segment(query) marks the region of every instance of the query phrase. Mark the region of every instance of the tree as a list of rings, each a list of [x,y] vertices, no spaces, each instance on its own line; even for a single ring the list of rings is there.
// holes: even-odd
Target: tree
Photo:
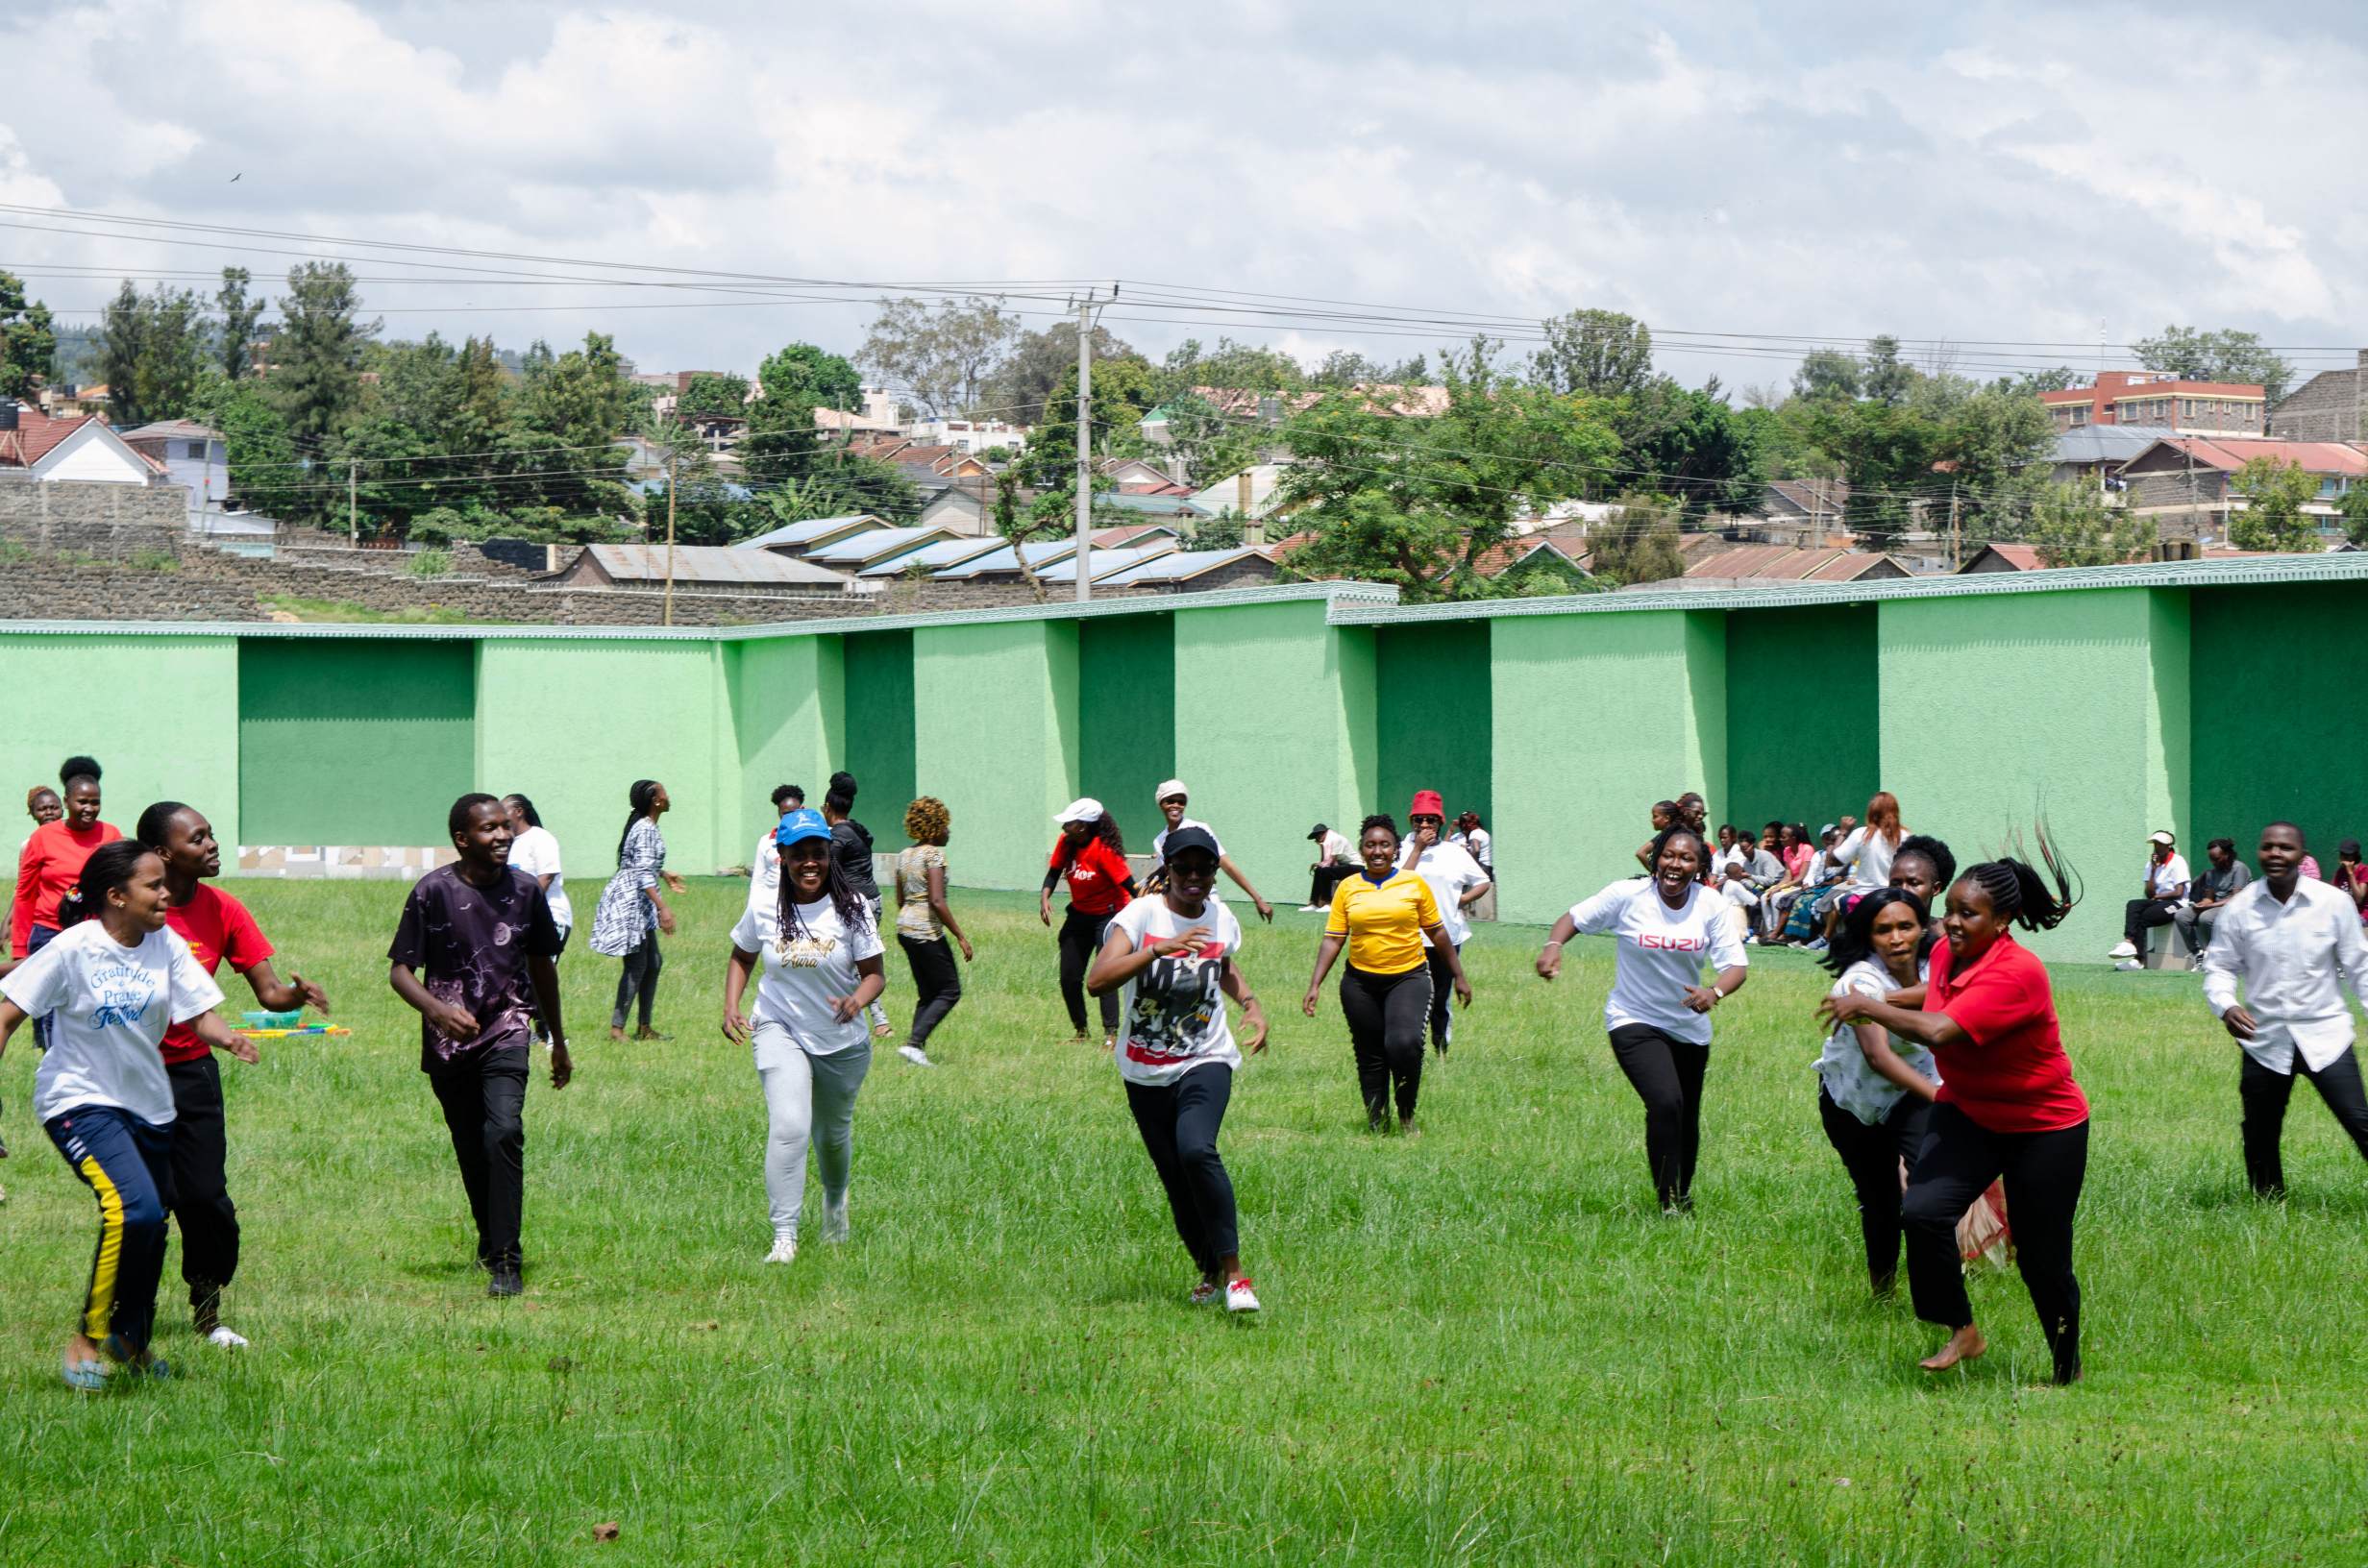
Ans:
[[[1944,432],[1938,425],[1910,409],[1876,403],[1830,399],[1810,404],[1804,427],[1811,443],[1840,466],[1852,488],[1843,513],[1848,527],[1874,549],[1881,550],[1915,523],[1918,503],[1947,490],[1945,479],[1936,486],[1934,465],[1943,452]]]
[[[1810,401],[1854,400],[1860,396],[1863,378],[1862,366],[1857,356],[1838,350],[1817,349],[1807,354],[1793,378],[1793,396]]]
[[[814,424],[816,408],[853,409],[861,396],[861,379],[852,364],[841,356],[805,343],[792,343],[763,360],[757,376],[758,398],[745,409],[751,424],[738,451],[745,470],[754,483],[769,484],[804,477],[825,446]]]
[[[1901,359],[1898,338],[1889,334],[1882,334],[1868,340],[1864,358],[1862,386],[1863,395],[1874,402],[1896,407],[1905,403],[1920,378],[1918,372]]]
[[[2356,548],[2368,549],[2368,480],[2354,478],[2337,502],[2346,539]]]
[[[909,398],[937,417],[979,411],[985,390],[1010,343],[1022,333],[1018,319],[1003,308],[1001,299],[967,305],[942,298],[933,309],[913,299],[882,299],[858,355],[859,361],[904,387]]]
[[[1427,357],[1419,354],[1394,364],[1385,364],[1352,350],[1335,350],[1328,354],[1316,370],[1307,374],[1306,383],[1309,387],[1329,389],[1380,384],[1425,384],[1430,380]]]
[[[245,378],[251,372],[252,345],[267,303],[259,296],[251,298],[246,291],[252,278],[246,268],[224,267],[214,304],[219,319],[216,325],[216,358],[225,379],[234,381]]]
[[[2295,376],[2292,365],[2262,345],[2257,333],[2232,330],[2203,331],[2173,324],[2154,337],[2142,339],[2133,346],[2143,367],[2194,380],[2263,384],[2268,404],[2280,403]]]
[[[1045,422],[1045,404],[1067,376],[1073,376],[1077,355],[1077,333],[1074,322],[1060,322],[1041,331],[1025,331],[1019,332],[982,390],[985,405],[980,412],[1030,427]],[[1131,347],[1098,325],[1093,329],[1091,351],[1095,363],[1136,353]]]
[[[588,331],[582,348],[553,356],[547,349],[528,360],[531,368],[521,386],[509,429],[498,444],[504,451],[506,499],[522,505],[531,494],[567,513],[616,515],[632,507],[631,494],[624,479],[625,452],[614,445],[627,431],[631,401],[625,364],[610,336]]]
[[[1580,308],[1542,323],[1548,345],[1532,355],[1531,379],[1534,383],[1561,393],[1579,393],[1602,399],[1638,394],[1653,375],[1652,339],[1648,327],[1629,315],[1606,310]]]
[[[327,482],[323,475],[301,460],[279,409],[252,379],[236,381],[212,374],[201,384],[190,416],[222,434],[226,450],[226,495],[231,502],[259,514],[292,521],[321,509],[319,486]]]
[[[1168,355],[1161,367],[1161,395],[1177,395],[1197,386],[1260,393],[1297,392],[1307,385],[1306,372],[1296,359],[1279,351],[1221,336],[1214,350],[1204,351],[1197,339],[1187,339]]]
[[[267,382],[294,439],[301,445],[324,446],[353,415],[360,401],[362,347],[379,330],[381,322],[358,320],[358,295],[352,273],[343,263],[304,262],[288,273],[288,293],[281,301],[282,327],[273,342],[274,370]]]
[[[2249,459],[2232,479],[2232,487],[2246,500],[2246,507],[2230,515],[2228,541],[2236,548],[2253,551],[2313,551],[2319,548],[2318,526],[2303,507],[2318,494],[2319,482],[2299,464],[2265,455]]]
[[[21,279],[0,270],[0,399],[15,399],[29,395],[36,380],[47,376],[58,344],[52,315],[42,303],[29,300]]]
[[[701,372],[693,375],[676,402],[675,418],[686,422],[713,415],[726,415],[736,418],[746,418],[749,384],[746,379],[737,375]]]
[[[111,418],[119,427],[128,428],[185,416],[191,404],[208,358],[202,307],[195,292],[160,285],[143,295],[127,279],[103,313],[102,369],[108,388]]]
[[[2046,484],[2044,462],[2054,450],[2057,432],[2051,414],[2035,395],[1991,389],[1984,389],[1961,404],[1943,423],[1936,460],[1947,464],[1959,503],[1959,524],[1992,536],[2011,537]],[[1932,483],[1936,495],[1944,485],[1936,477]]]
[[[1714,380],[1701,390],[1683,388],[1672,378],[1656,378],[1617,404],[1613,417],[1621,436],[1623,478],[1653,486],[1680,502],[1688,519],[1697,519],[1712,510],[1745,512],[1757,506],[1766,477],[1760,458],[1755,427],[1730,407]]]
[[[1046,405],[1043,418],[1017,464],[1038,493],[1034,507],[1040,525],[1053,530],[1073,517],[1075,502],[1077,379],[1073,365]],[[1130,355],[1094,365],[1090,414],[1095,456],[1109,455],[1115,449],[1141,450],[1139,428],[1142,417],[1157,401],[1158,376],[1142,356]],[[1096,476],[1095,490],[1107,490],[1109,482]]]
[[[1634,492],[1622,495],[1610,516],[1589,529],[1590,564],[1592,576],[1605,587],[1670,580],[1684,576],[1679,506],[1668,497]]]
[[[2048,485],[2035,500],[2023,536],[2035,547],[2042,565],[2052,568],[2118,564],[2138,558],[2150,551],[2157,539],[2156,520],[2109,504],[2092,485],[2075,481]]]

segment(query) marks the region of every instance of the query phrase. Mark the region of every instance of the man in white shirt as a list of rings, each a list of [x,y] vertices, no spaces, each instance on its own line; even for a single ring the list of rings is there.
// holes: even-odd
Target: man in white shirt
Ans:
[[[2159,829],[2149,837],[2150,849],[2141,897],[2126,902],[2124,939],[2109,953],[2121,970],[2142,969],[2149,928],[2169,924],[2186,898],[2190,877],[2186,862],[2176,852],[2173,833]]]
[[[1171,834],[1191,826],[1205,832],[1218,844],[1219,869],[1248,895],[1262,921],[1271,924],[1272,909],[1224,850],[1214,828],[1186,815],[1190,793],[1182,780],[1169,779],[1160,785],[1154,799],[1166,825],[1152,839],[1151,849],[1154,865],[1143,887],[1147,894],[1162,891],[1167,877],[1166,847]]]
[[[2362,1155],[2368,1160],[2368,1097],[2354,1052],[2354,1026],[2339,986],[2359,996],[2368,966],[2368,943],[2358,913],[2348,894],[2299,873],[2306,850],[2303,832],[2291,822],[2274,822],[2263,828],[2257,853],[2261,875],[2224,905],[2203,958],[2206,1001],[2244,1050],[2240,1081],[2243,1147],[2248,1178],[2258,1196],[2282,1196],[2282,1127],[2296,1070],[2310,1080]]]
[[[1329,909],[1333,891],[1341,880],[1357,872],[1356,864],[1350,858],[1352,845],[1345,836],[1319,821],[1307,837],[1319,845],[1318,859],[1310,866],[1312,876],[1310,901],[1301,912],[1321,912]]]

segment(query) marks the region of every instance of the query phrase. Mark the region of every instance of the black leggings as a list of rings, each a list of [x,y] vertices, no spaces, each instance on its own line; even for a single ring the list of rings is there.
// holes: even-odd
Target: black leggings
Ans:
[[[1645,1106],[1646,1152],[1657,1197],[1665,1209],[1690,1208],[1690,1187],[1698,1159],[1700,1106],[1710,1046],[1681,1041],[1649,1025],[1629,1023],[1611,1031],[1609,1039],[1617,1063]]]
[[[1360,1088],[1369,1123],[1380,1124],[1388,1115],[1394,1085],[1397,1113],[1402,1122],[1415,1118],[1421,1074],[1423,1039],[1431,1002],[1430,971],[1423,966],[1394,974],[1376,974],[1344,965],[1338,995],[1349,1028]]]
[[[218,1065],[212,1054],[165,1066],[175,1105],[175,1118],[169,1130],[169,1153],[175,1195],[171,1206],[182,1234],[182,1272],[201,1334],[216,1326],[220,1292],[233,1279],[238,1262],[240,1235],[235,1207],[228,1192],[226,1119]]]
[[[1073,1029],[1081,1036],[1087,1031],[1085,978],[1105,937],[1111,917],[1087,914],[1069,904],[1057,936],[1060,990]],[[1105,1034],[1115,1034],[1120,1022],[1120,993],[1115,990],[1098,997],[1099,1016]]]
[[[1191,1068],[1171,1085],[1124,1084],[1130,1110],[1167,1194],[1176,1230],[1196,1263],[1209,1279],[1219,1280],[1221,1262],[1239,1252],[1236,1202],[1231,1182],[1216,1144],[1230,1094],[1232,1068],[1219,1064]]]
[[[1870,1283],[1877,1292],[1887,1292],[1895,1282],[1902,1243],[1902,1162],[1912,1165],[1926,1129],[1930,1103],[1912,1093],[1903,1094],[1883,1120],[1870,1125],[1838,1107],[1820,1084],[1819,1110],[1825,1134],[1845,1166],[1856,1194]]]
[[[2248,1053],[2241,1053],[2240,1097],[2243,1109],[2242,1139],[2247,1175],[2255,1191],[2265,1196],[2282,1194],[2282,1130],[2296,1075],[2307,1078],[2363,1156],[2368,1159],[2368,1098],[2354,1051],[2348,1048],[2326,1067],[2313,1071],[2296,1051],[2291,1074],[2281,1074],[2260,1065]]]
[[[637,1001],[639,1026],[644,1031],[651,1030],[655,992],[663,960],[654,921],[646,926],[641,943],[622,956],[622,968],[611,1017],[611,1029],[622,1030]]]
[[[950,943],[943,936],[932,939],[918,939],[900,934],[898,939],[912,973],[918,998],[908,1042],[913,1048],[925,1048],[932,1031],[962,998],[962,987]]]
[[[1453,975],[1448,964],[1447,950],[1437,946],[1426,948],[1426,961],[1432,991],[1428,1020],[1431,1043],[1440,1056],[1445,1056],[1452,1040],[1453,1018]],[[1452,950],[1460,956],[1460,943]]]
[[[1983,1128],[1951,1103],[1933,1106],[1902,1206],[1913,1306],[1918,1318],[1956,1331],[1974,1322],[1956,1237],[1957,1224],[1983,1191],[2003,1175],[2017,1262],[2050,1346],[2059,1383],[2078,1377],[2080,1292],[2072,1262],[2073,1223],[2085,1170],[2089,1124],[2035,1133],[1995,1133]]]

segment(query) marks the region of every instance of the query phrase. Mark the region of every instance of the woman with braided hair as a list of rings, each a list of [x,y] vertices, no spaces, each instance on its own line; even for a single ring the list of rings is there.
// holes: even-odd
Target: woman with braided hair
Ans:
[[[2051,1348],[2055,1382],[2069,1384],[2082,1377],[2079,1338],[2080,1293],[2072,1260],[2073,1222],[2085,1171],[2090,1109],[2064,1055],[2046,968],[2012,935],[2011,926],[2051,930],[2078,902],[2074,875],[2041,828],[2037,840],[2044,872],[2018,859],[2000,859],[1970,867],[1949,889],[1943,927],[1947,940],[1934,951],[1921,1009],[1854,992],[1828,997],[1819,1012],[1837,1023],[1871,1022],[1933,1050],[1941,1081],[1901,1208],[1915,1314],[1951,1331],[1948,1342],[1920,1365],[1937,1373],[1979,1356],[1987,1348],[1966,1295],[1955,1232],[1960,1218],[1991,1182],[2003,1176],[2016,1237],[2018,1264]]]

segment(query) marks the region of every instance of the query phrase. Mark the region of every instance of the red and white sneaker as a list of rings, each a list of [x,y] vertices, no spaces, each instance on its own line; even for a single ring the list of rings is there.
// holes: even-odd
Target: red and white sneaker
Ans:
[[[1246,1277],[1228,1283],[1224,1290],[1226,1310],[1230,1312],[1254,1312],[1260,1310],[1260,1304],[1249,1278]]]
[[[1195,1285],[1188,1297],[1189,1304],[1195,1306],[1208,1305],[1218,1300],[1221,1292],[1221,1286],[1211,1281],[1204,1279]]]

